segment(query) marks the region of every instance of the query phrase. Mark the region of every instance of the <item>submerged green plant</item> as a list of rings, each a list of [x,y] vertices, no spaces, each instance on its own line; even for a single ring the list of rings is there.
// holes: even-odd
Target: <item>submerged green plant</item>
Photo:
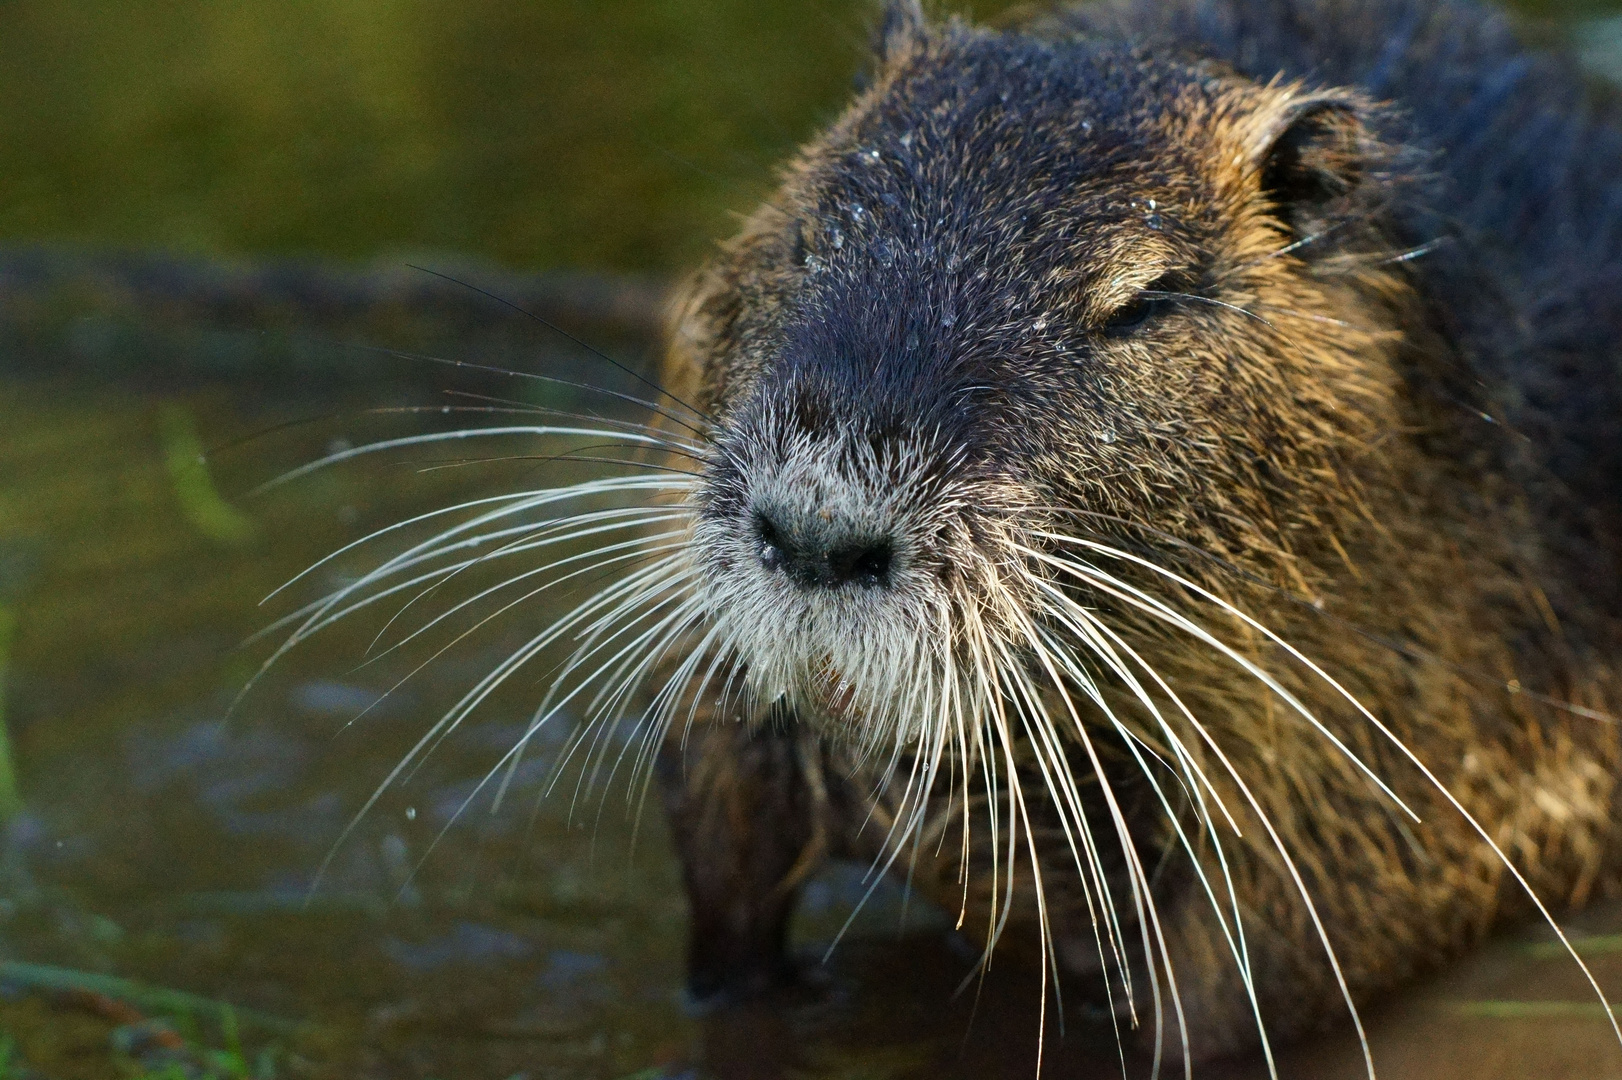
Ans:
[[[167,988],[150,986],[129,979],[55,966],[12,961],[0,961],[0,981],[19,987],[49,991],[78,991],[102,995],[130,1004],[148,1013],[168,1014],[184,1021],[204,1018],[219,1025],[238,1057],[242,1056],[238,1032],[244,1023],[272,1033],[291,1034],[300,1030],[303,1025],[285,1018],[252,1010],[241,1009],[221,1000]]]
[[[160,408],[160,427],[166,465],[173,489],[183,514],[198,532],[213,541],[237,545],[251,539],[255,531],[253,523],[248,517],[227,503],[217,492],[208,468],[206,453],[190,411],[178,403],[168,402]]]
[[[1620,1007],[1616,1005],[1607,1006],[1597,1001],[1529,1000],[1488,1000],[1442,1002],[1443,1009],[1452,1016],[1513,1020],[1528,1019],[1608,1019],[1610,1012]]]
[[[1622,952],[1622,935],[1615,934],[1581,937],[1573,937],[1571,943],[1583,955],[1613,954]],[[1528,956],[1539,959],[1554,959],[1563,960],[1570,954],[1557,942],[1531,942],[1521,946],[1519,951]]]

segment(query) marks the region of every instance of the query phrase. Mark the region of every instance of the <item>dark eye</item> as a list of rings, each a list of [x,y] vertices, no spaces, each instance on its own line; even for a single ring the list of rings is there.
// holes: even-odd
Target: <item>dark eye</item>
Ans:
[[[1126,333],[1144,324],[1158,309],[1165,301],[1161,298],[1140,293],[1136,298],[1119,308],[1102,324],[1101,328],[1106,334],[1114,336]]]
[[[1169,275],[1152,283],[1141,291],[1137,296],[1111,314],[1099,327],[1106,335],[1115,336],[1127,334],[1140,327],[1162,311],[1180,290],[1180,282]]]

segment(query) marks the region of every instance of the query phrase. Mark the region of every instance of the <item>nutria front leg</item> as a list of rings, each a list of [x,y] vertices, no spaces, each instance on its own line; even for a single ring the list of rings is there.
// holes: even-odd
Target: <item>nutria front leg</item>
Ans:
[[[793,983],[798,973],[787,952],[787,934],[800,883],[826,856],[825,789],[820,780],[822,749],[793,722],[748,723],[716,720],[694,726],[684,738],[673,734],[661,749],[657,769],[690,903],[688,990],[699,1001],[734,1001],[758,996]]]

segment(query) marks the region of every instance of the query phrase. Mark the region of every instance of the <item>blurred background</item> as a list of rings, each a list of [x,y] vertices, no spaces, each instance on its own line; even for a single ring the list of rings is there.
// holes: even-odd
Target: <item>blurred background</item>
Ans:
[[[770,188],[773,164],[837,111],[862,67],[872,9],[866,0],[160,0],[0,0],[0,1080],[189,1077],[322,1078],[1029,1077],[1034,1064],[1037,984],[1010,974],[1000,992],[952,997],[974,954],[932,913],[881,890],[828,966],[829,989],[814,1002],[742,1015],[698,1016],[680,998],[683,899],[656,809],[639,818],[631,789],[577,801],[566,783],[547,795],[561,744],[542,738],[495,809],[480,781],[515,741],[544,687],[544,667],[493,698],[422,766],[367,801],[428,726],[545,617],[545,603],[494,623],[415,675],[446,637],[389,649],[389,617],[347,619],[258,674],[289,627],[276,622],[400,550],[411,533],[339,555],[261,606],[284,581],[370,532],[455,501],[592,475],[590,462],[541,460],[573,449],[546,441],[479,460],[421,447],[362,457],[263,491],[260,485],[323,454],[535,408],[626,417],[635,378],[523,313],[535,312],[635,371],[650,363],[664,290]],[[1385,1077],[1615,1076],[1622,1061],[1598,1010],[1538,934],[1529,931],[1377,1018],[1377,1057]],[[1538,37],[1577,51],[1599,82],[1622,79],[1622,4],[1547,0],[1521,6]],[[848,866],[812,883],[795,937],[818,957],[866,887]],[[1119,1075],[1107,1034],[1075,1028],[1050,1040],[1048,1075]],[[1296,1060],[1300,1076],[1362,1075],[1343,1037]],[[1578,923],[1603,967],[1612,932],[1622,921],[1605,909]],[[957,2],[952,8],[990,17],[1005,4]]]

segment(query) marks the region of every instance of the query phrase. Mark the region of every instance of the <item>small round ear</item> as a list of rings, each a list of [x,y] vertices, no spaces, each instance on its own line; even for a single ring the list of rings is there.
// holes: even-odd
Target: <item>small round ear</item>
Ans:
[[[875,29],[873,49],[876,65],[881,68],[892,59],[905,53],[927,33],[928,20],[922,8],[921,0],[885,0],[881,20]]]
[[[1362,118],[1359,100],[1352,95],[1330,93],[1292,98],[1272,117],[1264,132],[1258,170],[1262,192],[1274,205],[1282,221],[1297,233],[1307,233],[1357,191],[1372,163],[1374,142]]]

